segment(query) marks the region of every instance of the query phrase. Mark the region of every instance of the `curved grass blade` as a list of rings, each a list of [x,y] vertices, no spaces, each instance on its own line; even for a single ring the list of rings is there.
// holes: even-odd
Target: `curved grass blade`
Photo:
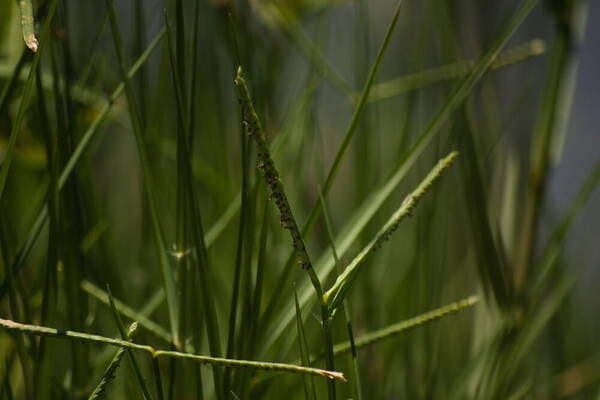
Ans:
[[[157,350],[150,346],[139,344],[125,340],[112,338],[96,335],[73,331],[19,323],[11,320],[0,318],[0,326],[7,330],[21,332],[29,335],[50,337],[59,339],[76,340],[93,343],[99,343],[136,350],[144,351],[150,354],[154,357],[162,357],[188,360],[215,366],[229,366],[235,368],[246,368],[259,370],[313,375],[346,382],[343,373],[335,371],[331,371],[315,368],[311,368],[290,364],[241,360],[220,358],[204,356],[174,351]]]

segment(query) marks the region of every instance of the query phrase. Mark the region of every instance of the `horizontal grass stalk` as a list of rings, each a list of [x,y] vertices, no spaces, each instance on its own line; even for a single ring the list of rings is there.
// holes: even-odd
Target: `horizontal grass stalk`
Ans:
[[[368,256],[377,251],[391,236],[396,230],[403,219],[410,215],[420,200],[430,189],[436,180],[440,178],[446,169],[453,163],[454,159],[458,156],[458,152],[453,152],[439,161],[413,192],[406,197],[399,208],[392,216],[376,236],[358,255],[346,268],[343,273],[339,276],[331,288],[325,293],[324,297],[328,304],[329,312],[331,317],[341,304],[351,288],[360,270]]]
[[[129,349],[145,351],[155,358],[161,357],[188,360],[214,366],[226,366],[234,368],[245,368],[269,371],[279,371],[283,372],[313,375],[341,381],[345,381],[343,373],[335,371],[331,371],[315,368],[304,367],[291,364],[252,361],[210,357],[174,351],[158,350],[150,346],[135,343],[129,341],[80,332],[19,323],[14,321],[0,318],[0,326],[5,329],[10,331],[21,332],[29,335],[50,337],[60,339],[84,341],[85,342],[105,344]]]

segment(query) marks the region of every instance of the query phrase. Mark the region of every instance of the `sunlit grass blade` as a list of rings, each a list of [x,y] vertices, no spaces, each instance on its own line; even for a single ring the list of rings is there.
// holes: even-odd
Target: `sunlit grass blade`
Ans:
[[[100,381],[88,398],[88,400],[99,400],[105,396],[107,392],[107,388],[111,380],[115,379],[115,374],[120,365],[122,359],[126,352],[126,348],[119,348],[112,359],[109,365],[102,376]],[[137,323],[135,322],[128,328],[127,339],[132,340],[137,328]]]
[[[178,311],[179,313],[178,300],[176,294],[175,281],[165,246],[162,230],[160,226],[159,217],[155,197],[156,190],[153,182],[151,170],[138,109],[130,79],[127,74],[123,52],[123,45],[116,14],[112,0],[106,0],[112,29],[115,48],[119,62],[119,66],[129,107],[129,113],[136,141],[142,172],[148,209],[151,220],[152,232],[163,282],[169,313],[171,329],[176,347],[180,346]]]
[[[441,177],[444,172],[452,163],[458,155],[456,151],[441,160],[438,163],[415,189],[404,200],[399,208],[377,234],[358,255],[345,269],[343,273],[339,276],[331,288],[326,292],[324,297],[328,303],[328,308],[331,316],[341,304],[353,285],[364,262],[367,257],[378,250],[391,236],[396,230],[401,222],[405,217],[410,215],[420,200],[431,188],[435,181]]]

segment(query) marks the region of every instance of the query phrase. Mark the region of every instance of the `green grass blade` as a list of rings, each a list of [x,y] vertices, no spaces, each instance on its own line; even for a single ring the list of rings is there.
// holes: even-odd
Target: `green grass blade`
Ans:
[[[379,83],[374,85],[369,98],[369,102],[374,102],[395,97],[405,93],[442,82],[465,77],[471,73],[472,69],[476,64],[477,60],[464,60],[429,69],[422,70],[418,72],[388,81]],[[521,62],[528,60],[532,57],[538,56],[544,54],[546,50],[546,44],[540,39],[535,39],[500,53],[490,66],[491,70],[500,69]]]
[[[106,0],[112,29],[115,48],[119,62],[121,74],[129,107],[129,111],[137,146],[145,188],[146,198],[151,219],[152,232],[156,247],[159,265],[163,281],[163,286],[165,291],[172,333],[176,347],[180,346],[178,312],[179,314],[178,300],[176,293],[175,281],[165,246],[162,230],[160,225],[155,197],[156,190],[153,182],[149,159],[144,139],[140,117],[130,79],[127,74],[123,52],[123,45],[114,7],[113,0]]]
[[[348,300],[344,299],[342,303],[346,324],[349,344],[350,342],[352,351],[351,350],[352,363],[354,374],[354,380],[356,384],[355,391],[357,400],[362,400],[362,388],[360,374],[360,370],[357,357],[357,353],[355,345],[355,340],[352,326],[352,322]],[[325,200],[321,194],[320,200],[326,227],[327,234],[329,243],[337,269],[338,276],[344,272],[335,246],[332,225],[330,220],[327,206]],[[297,307],[299,308],[297,297],[297,292],[295,292],[295,299]]]
[[[475,305],[478,301],[477,296],[472,296],[465,299],[439,308],[401,322],[389,326],[373,332],[360,336],[355,339],[355,344],[356,348],[361,348],[389,339],[413,329],[445,317],[458,313]],[[351,343],[348,341],[334,345],[334,354],[337,356],[351,351]]]
[[[135,375],[136,380],[143,396],[145,399],[150,400],[151,397],[147,388],[138,363],[131,349],[127,347],[124,349],[126,350]],[[116,324],[121,336],[122,340],[127,341],[131,341],[129,336],[133,334],[132,330],[126,333],[124,325],[117,310],[109,287],[107,285],[107,291],[110,307]],[[132,328],[137,329],[137,324],[133,323]]]
[[[294,217],[277,170],[272,160],[266,140],[266,136],[252,102],[247,85],[242,75],[242,69],[240,65],[235,81],[242,109],[243,122],[247,133],[256,143],[258,152],[259,166],[269,190],[270,197],[274,199],[280,214],[280,222],[283,228],[289,230],[298,262],[307,273],[309,277],[317,298],[320,302],[322,329],[324,334],[326,353],[326,365],[329,370],[334,370],[334,362],[332,350],[333,342],[329,322],[329,318],[326,301],[324,297],[321,283],[313,267],[300,231]],[[335,382],[331,379],[328,383],[328,394],[330,400],[335,400],[336,396]]]
[[[146,329],[150,332],[154,334],[159,338],[168,343],[172,343],[173,342],[171,334],[161,326],[148,318],[142,313],[138,312],[119,300],[113,297],[113,303],[118,312],[122,315],[132,320],[137,321],[139,325]],[[87,293],[99,301],[110,307],[110,303],[108,293],[95,285],[89,281],[85,280],[81,282],[81,288]]]
[[[44,24],[41,37],[44,38],[39,46],[39,50],[34,56],[27,81],[25,85],[15,121],[12,127],[8,144],[6,148],[0,171],[0,201],[2,200],[6,182],[13,156],[17,138],[22,129],[22,126],[30,98],[35,86],[34,84],[36,75],[36,71],[39,65],[42,53],[49,36],[48,35],[52,20],[55,14],[58,1],[53,0],[50,6],[49,11]]]
[[[286,6],[281,3],[269,2],[265,2],[260,5],[259,9],[263,16],[263,18],[284,31],[291,40],[300,50],[306,58],[314,65],[315,69],[333,85],[338,90],[342,93],[348,96],[349,100],[354,100],[352,86],[342,77],[338,73],[325,58],[319,49],[306,35],[297,21],[295,16],[291,15]]]
[[[18,3],[21,16],[21,26],[23,39],[27,47],[33,52],[37,52],[39,43],[35,35],[34,20],[32,2],[31,0],[19,0]]]
[[[555,265],[563,247],[567,234],[575,221],[593,194],[600,184],[600,162],[597,162],[595,166],[591,171],[571,203],[568,210],[561,220],[555,227],[549,239],[543,249],[541,255],[534,266],[534,272],[535,274],[532,285],[532,293],[537,292],[541,285]]]
[[[297,328],[298,342],[301,359],[301,365],[310,367],[311,364],[310,359],[310,354],[306,338],[302,316],[297,297],[297,294],[294,290],[294,294]],[[316,400],[316,390],[312,376],[305,376],[303,382],[304,386],[305,398],[307,400]]]
[[[107,104],[103,106],[81,138],[61,173],[59,177],[59,189],[63,187],[70,176],[102,124],[105,120],[116,101],[124,91],[124,84],[120,83],[112,93]],[[48,217],[48,210],[44,207],[39,213],[27,235],[25,243],[21,246],[11,267],[15,273],[22,267],[34,244],[39,236]],[[166,34],[166,30],[162,29],[155,37],[146,50],[137,60],[128,72],[128,77],[132,78],[139,70],[158,46]],[[6,293],[6,284],[4,281],[0,289],[0,300]]]
[[[351,120],[343,136],[342,142],[337,152],[333,163],[323,184],[322,191],[325,198],[329,191],[336,177],[348,147],[357,129],[359,121],[368,99],[375,79],[379,70],[399,17],[402,3],[402,0],[397,3],[396,8],[387,29],[386,33],[366,81],[353,113]],[[311,213],[306,226],[311,226],[317,215],[318,211]],[[314,209],[319,211],[318,202]]]
[[[467,212],[470,222],[472,238],[477,258],[477,268],[486,295],[490,295],[500,307],[507,308],[511,297],[512,285],[507,273],[505,258],[500,246],[496,244],[492,229],[491,219],[488,213],[488,193],[484,180],[485,175],[480,165],[476,144],[476,135],[470,123],[469,106],[465,105],[464,110],[458,114],[455,129],[465,156],[465,162],[461,165]]]
[[[125,354],[126,350],[125,348],[119,348],[112,359],[109,365],[105,371],[100,381],[88,398],[88,400],[99,400],[105,396],[107,388],[111,380],[115,379],[115,374],[120,365],[122,359]],[[132,340],[137,328],[137,324],[135,321],[129,328],[127,335],[128,340]]]
[[[327,301],[330,315],[332,315],[342,303],[352,286],[366,258],[370,255],[378,250],[388,240],[398,227],[400,223],[405,217],[410,215],[420,200],[430,189],[437,179],[441,177],[444,172],[452,163],[458,155],[458,152],[453,152],[438,162],[438,163],[415,189],[405,199],[402,204],[375,237],[358,255],[345,269],[343,273],[339,276],[331,288],[326,292],[324,296]]]
[[[549,55],[550,61],[544,84],[540,109],[534,130],[530,153],[528,190],[518,257],[515,268],[515,281],[517,290],[523,290],[534,258],[541,210],[543,206],[547,180],[549,172],[560,160],[563,145],[566,135],[566,126],[572,105],[578,61],[576,47],[581,38],[586,21],[574,21],[568,13],[575,13],[575,9],[583,6],[578,2],[564,3],[567,21],[563,21],[564,15],[556,15],[556,31]]]

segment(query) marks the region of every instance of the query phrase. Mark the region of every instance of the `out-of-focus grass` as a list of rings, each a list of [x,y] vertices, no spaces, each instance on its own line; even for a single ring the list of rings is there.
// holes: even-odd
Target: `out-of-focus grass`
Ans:
[[[546,188],[551,171],[578,160],[560,159],[568,118],[576,74],[577,46],[583,24],[579,2],[545,1],[523,0],[486,12],[488,5],[470,0],[469,6],[439,1],[188,1],[81,2],[61,0],[24,3],[24,30],[4,29],[0,49],[23,48],[0,59],[0,279],[0,375],[0,398],[192,398],[426,398],[590,398],[599,393],[597,344],[571,329],[587,330],[572,296],[574,259],[562,251],[573,223],[597,187],[600,175],[596,166],[564,215],[551,215]],[[456,150],[460,153],[442,179],[424,178],[437,160]],[[0,6],[0,21],[18,20],[17,4]],[[39,41],[36,55],[24,47],[23,36],[30,41],[33,28]],[[137,320],[135,339],[123,328]],[[480,25],[466,24],[476,14]],[[244,85],[237,71],[244,66]]]

